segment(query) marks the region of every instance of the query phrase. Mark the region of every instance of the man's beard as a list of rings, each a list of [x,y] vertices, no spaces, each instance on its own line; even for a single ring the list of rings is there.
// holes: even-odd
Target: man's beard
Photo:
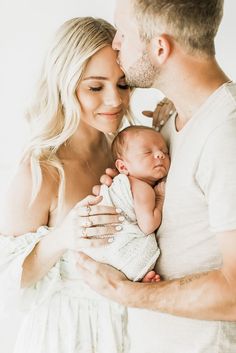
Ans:
[[[131,87],[144,88],[149,88],[153,86],[153,84],[156,80],[159,74],[159,70],[153,66],[153,65],[150,60],[147,52],[145,51],[140,59],[131,67],[125,72],[126,80],[127,84],[131,86]]]

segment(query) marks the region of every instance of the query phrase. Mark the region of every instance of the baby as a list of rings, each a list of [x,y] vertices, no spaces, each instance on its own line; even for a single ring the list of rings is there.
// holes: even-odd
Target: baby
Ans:
[[[130,280],[137,281],[141,280],[147,273],[153,269],[156,261],[160,253],[155,237],[155,230],[160,226],[162,215],[162,210],[164,198],[164,184],[163,180],[169,171],[170,161],[167,147],[161,134],[151,128],[143,126],[130,126],[121,131],[115,138],[111,147],[115,165],[120,174],[115,177],[111,186],[102,185],[100,193],[103,197],[102,203],[108,205],[112,205],[123,210],[122,214],[125,218],[122,224],[122,229],[111,244],[107,245],[103,250],[92,249],[85,252],[97,260],[111,265],[122,271]],[[153,270],[145,279],[148,281],[154,281],[160,279]]]

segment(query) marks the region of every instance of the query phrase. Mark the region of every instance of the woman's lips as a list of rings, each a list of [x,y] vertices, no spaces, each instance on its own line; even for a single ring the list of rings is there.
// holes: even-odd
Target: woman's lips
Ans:
[[[103,116],[110,118],[113,118],[120,117],[120,116],[122,112],[123,111],[118,111],[116,112],[104,112],[98,113],[98,115]]]

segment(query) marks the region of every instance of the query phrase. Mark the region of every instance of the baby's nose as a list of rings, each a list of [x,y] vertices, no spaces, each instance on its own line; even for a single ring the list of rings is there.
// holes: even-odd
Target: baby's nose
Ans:
[[[164,159],[165,158],[165,154],[161,151],[156,151],[154,155],[156,157],[154,158]]]

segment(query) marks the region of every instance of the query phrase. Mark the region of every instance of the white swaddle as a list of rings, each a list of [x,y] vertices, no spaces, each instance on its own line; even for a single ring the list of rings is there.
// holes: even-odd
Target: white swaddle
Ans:
[[[102,185],[100,193],[103,197],[101,204],[118,207],[123,211],[122,214],[125,218],[125,220],[122,224],[122,230],[114,237],[114,241],[106,246],[101,248],[82,250],[96,260],[105,263],[109,264],[123,272],[130,280],[137,281],[141,280],[148,271],[154,268],[155,263],[160,253],[155,237],[155,232],[149,235],[145,235],[138,226],[134,208],[133,198],[130,187],[130,183],[128,178],[125,174],[120,174],[114,178],[111,186]]]

